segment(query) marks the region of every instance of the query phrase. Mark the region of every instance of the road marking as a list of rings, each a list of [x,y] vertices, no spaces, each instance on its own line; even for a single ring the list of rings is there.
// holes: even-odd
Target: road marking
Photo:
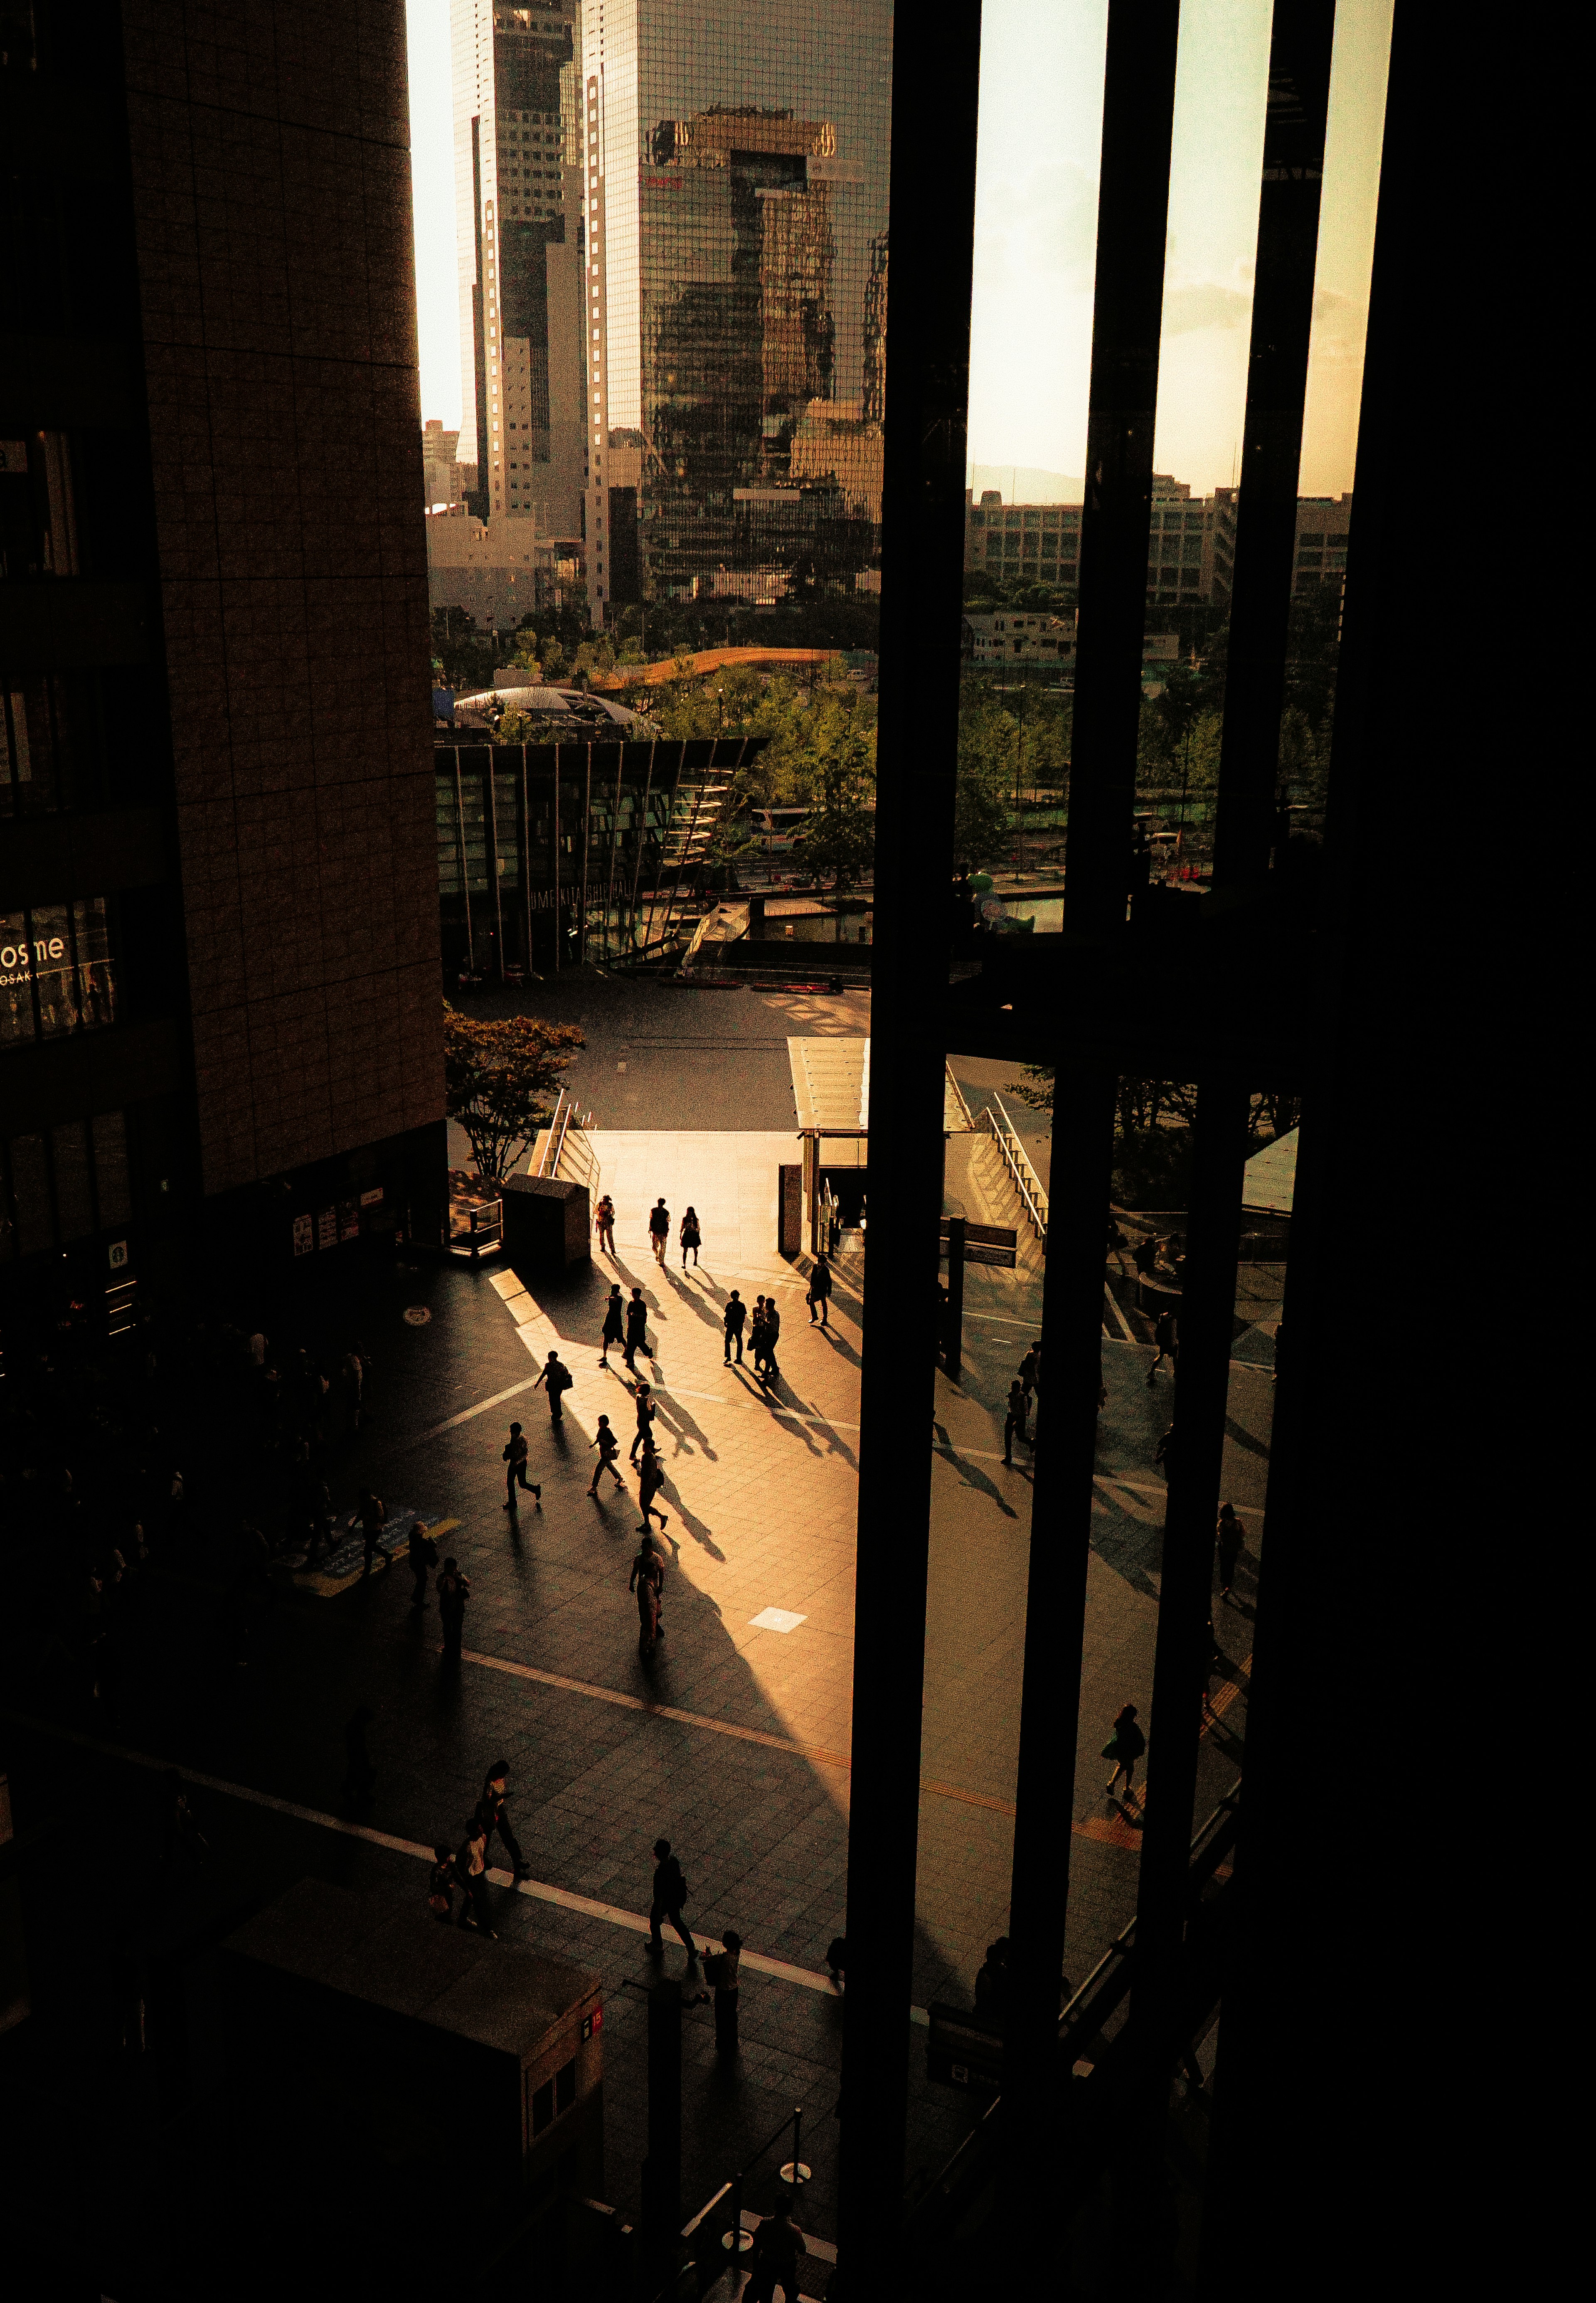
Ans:
[[[435,1848],[316,1810],[300,1804],[185,1767],[176,1770],[186,1783],[431,1864],[436,1860]],[[564,1910],[646,1936],[651,1931],[648,1917],[541,1881],[514,1879],[509,1872],[490,1869],[486,1876],[494,1884]],[[34,1731],[113,1758],[123,1763],[165,1774],[173,1764],[24,1714],[6,1712],[5,1717]],[[741,1953],[743,1965],[834,1998],[840,1995],[831,1978],[745,1948]],[[698,1936],[707,1950],[722,1949],[717,1939]]]
[[[1113,1339],[1133,1344],[1136,1339],[1120,1307],[1106,1284],[1103,1290],[1104,1299],[1121,1332],[1118,1337]]]
[[[386,1451],[389,1455],[405,1452],[477,1416],[493,1407],[532,1388],[538,1379],[535,1377],[493,1395],[472,1406],[406,1440],[400,1440],[389,1446]]]

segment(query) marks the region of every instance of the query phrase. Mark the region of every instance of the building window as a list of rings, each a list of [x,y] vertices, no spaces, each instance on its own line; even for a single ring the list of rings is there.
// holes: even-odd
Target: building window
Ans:
[[[0,914],[0,1048],[100,1028],[115,1020],[115,991],[106,898],[92,898],[68,904],[24,907]]]
[[[63,1247],[127,1221],[131,1211],[125,1118],[120,1111],[68,1122],[0,1143],[0,1263]]]

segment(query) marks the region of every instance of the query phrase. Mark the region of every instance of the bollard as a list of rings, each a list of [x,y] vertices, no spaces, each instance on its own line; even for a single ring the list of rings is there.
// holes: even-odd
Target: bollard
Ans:
[[[743,2176],[740,2171],[732,2178],[730,2223],[728,2231],[722,2236],[722,2248],[730,2256],[733,2268],[737,2268],[741,2256],[751,2251],[754,2236],[742,2229]]]
[[[792,2160],[783,2164],[780,2171],[781,2181],[796,2194],[811,2178],[812,2171],[801,2159],[801,2130],[803,2116],[803,2106],[797,2106],[793,2115],[794,2136]]]

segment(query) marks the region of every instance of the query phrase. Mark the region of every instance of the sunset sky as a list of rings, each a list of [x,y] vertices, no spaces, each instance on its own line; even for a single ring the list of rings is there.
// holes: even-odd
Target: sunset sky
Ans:
[[[969,444],[972,461],[1080,474],[1084,462],[1106,0],[984,0]],[[1232,479],[1242,413],[1271,13],[1269,0],[1186,0],[1182,9],[1156,465],[1204,493]],[[1301,493],[1335,495],[1351,485],[1392,0],[1340,0],[1338,24]],[[447,0],[408,0],[423,414],[458,426],[460,413]]]

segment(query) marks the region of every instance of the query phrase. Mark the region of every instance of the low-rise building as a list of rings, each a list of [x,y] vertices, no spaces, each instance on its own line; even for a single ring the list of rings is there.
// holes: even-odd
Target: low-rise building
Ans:
[[[1075,618],[1040,612],[1021,612],[1000,609],[988,612],[967,611],[963,619],[963,653],[976,667],[1038,662],[1064,670],[1073,670],[1076,643]]]
[[[967,573],[981,570],[1008,578],[1073,586],[1077,578],[1081,508],[1077,505],[1043,504],[1004,505],[1000,491],[983,491],[978,505],[972,501],[973,492],[967,490],[964,565]]]
[[[580,539],[553,539],[541,533],[535,516],[507,514],[484,522],[462,508],[426,515],[429,606],[460,607],[485,627],[513,627],[533,610],[586,601],[585,552]]]

